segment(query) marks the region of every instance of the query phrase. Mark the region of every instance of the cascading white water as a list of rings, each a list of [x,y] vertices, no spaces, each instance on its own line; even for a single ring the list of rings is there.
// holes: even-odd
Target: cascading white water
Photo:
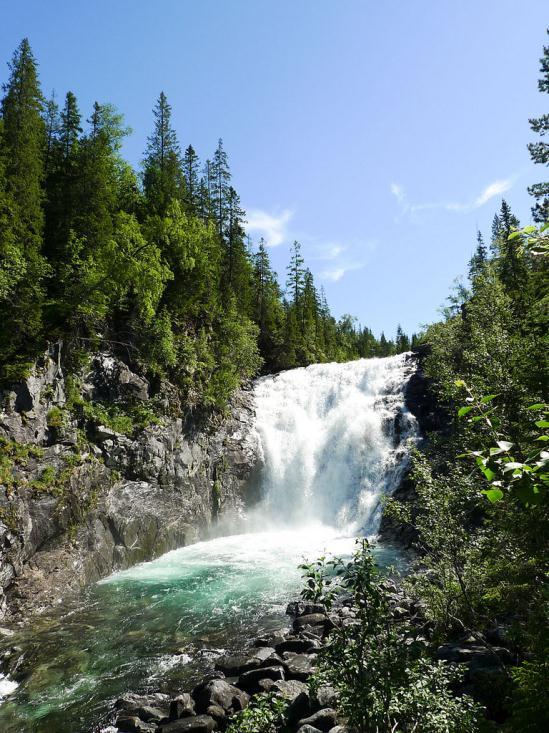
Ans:
[[[351,533],[376,531],[379,522],[381,497],[391,493],[398,484],[408,460],[406,442],[416,436],[416,422],[405,406],[404,389],[416,366],[408,354],[393,357],[365,359],[344,363],[318,364],[259,379],[254,390],[256,406],[256,428],[259,434],[263,462],[262,481],[263,500],[260,508],[262,519],[288,526],[319,522]]]

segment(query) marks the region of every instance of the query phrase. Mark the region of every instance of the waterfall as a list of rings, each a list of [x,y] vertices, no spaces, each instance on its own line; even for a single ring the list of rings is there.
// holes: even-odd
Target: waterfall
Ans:
[[[408,443],[417,436],[416,420],[405,406],[404,393],[407,382],[415,370],[415,363],[408,353],[392,357],[365,359],[344,363],[317,364],[258,379],[255,386],[256,420],[262,463],[261,481],[263,498],[259,509],[263,520],[286,526],[320,523],[351,533],[374,533],[379,526],[382,497],[391,493],[398,485],[408,462]]]

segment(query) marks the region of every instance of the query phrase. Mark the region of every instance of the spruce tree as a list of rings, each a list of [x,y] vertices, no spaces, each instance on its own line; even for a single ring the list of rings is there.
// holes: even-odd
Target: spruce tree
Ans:
[[[185,186],[181,160],[180,149],[176,134],[171,123],[171,109],[165,94],[161,92],[153,112],[155,122],[153,134],[149,137],[144,161],[143,182],[146,199],[151,212],[164,216],[172,199],[176,198],[182,201],[185,199]]]
[[[549,181],[531,185],[527,191],[535,198],[536,202],[532,208],[532,212],[534,220],[541,223],[549,221]],[[533,163],[549,166],[549,143],[542,140],[535,143],[528,144],[528,149]],[[538,82],[538,88],[540,92],[549,94],[549,46],[543,46],[543,56],[540,60],[540,70],[542,75]],[[549,134],[549,114],[545,114],[538,118],[529,119],[531,130],[543,137]]]
[[[199,170],[199,159],[192,145],[189,145],[185,151],[183,162],[183,169],[186,186],[186,202],[187,210],[194,214],[198,213],[200,200],[200,182],[198,168]]]
[[[25,277],[21,278],[9,298],[0,302],[0,317],[2,324],[0,339],[0,351],[6,361],[23,359],[37,348],[41,327],[41,311],[44,297],[43,280],[48,270],[46,262],[42,254],[43,214],[42,207],[43,195],[45,128],[42,116],[44,102],[38,79],[37,66],[28,41],[24,39],[15,52],[9,65],[10,73],[9,80],[4,86],[4,95],[1,105],[1,113],[3,120],[0,149],[5,178],[5,194],[13,207],[13,224],[16,233],[18,253],[14,259],[25,263]]]
[[[229,202],[231,175],[228,162],[228,158],[223,146],[223,142],[220,137],[211,165],[211,170],[208,171],[208,184],[219,236],[223,239],[227,226],[227,222],[229,211]]]
[[[485,269],[488,257],[487,249],[480,231],[477,231],[477,245],[474,253],[469,262],[469,278],[472,283],[476,276],[482,273]]]

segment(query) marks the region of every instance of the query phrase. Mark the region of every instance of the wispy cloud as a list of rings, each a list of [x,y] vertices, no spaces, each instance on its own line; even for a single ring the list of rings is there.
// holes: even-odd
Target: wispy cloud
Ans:
[[[487,185],[478,196],[468,202],[454,202],[456,201],[445,202],[411,203],[408,198],[403,188],[400,184],[393,182],[390,186],[391,193],[396,199],[403,214],[413,214],[423,210],[438,209],[462,213],[468,213],[481,207],[495,197],[500,196],[507,192],[513,186],[513,178],[498,179]]]
[[[319,278],[326,281],[337,282],[341,280],[347,273],[361,269],[365,266],[367,257],[377,248],[377,242],[373,240],[368,240],[361,242],[354,241],[345,245],[338,243],[329,242],[323,243],[317,243],[314,249],[314,253],[311,259],[318,260],[326,263],[324,267],[319,273]]]
[[[338,265],[326,269],[320,272],[319,277],[323,280],[337,282],[343,278],[343,276],[349,272],[358,270],[364,268],[364,263],[360,262],[350,262],[352,263]]]
[[[260,209],[252,209],[247,214],[247,224],[246,228],[249,233],[255,232],[264,238],[267,246],[276,247],[289,239],[287,232],[287,226],[292,219],[293,213],[290,209],[285,209],[278,214],[273,214]]]

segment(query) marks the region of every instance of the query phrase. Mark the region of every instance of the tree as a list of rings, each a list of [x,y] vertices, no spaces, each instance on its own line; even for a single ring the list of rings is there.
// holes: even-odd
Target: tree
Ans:
[[[180,149],[176,134],[171,124],[171,109],[165,94],[161,92],[153,112],[155,123],[153,133],[149,138],[144,161],[143,182],[146,199],[151,211],[160,215],[164,215],[171,200],[177,198],[181,200],[185,199],[184,178],[182,169]]]
[[[192,145],[189,145],[185,151],[183,162],[183,169],[186,186],[186,201],[187,209],[192,213],[197,213],[199,209],[200,197],[200,183],[198,170],[199,166],[199,159]]]
[[[477,231],[477,245],[474,253],[469,262],[469,279],[472,283],[476,276],[480,274],[484,271],[488,258],[487,248],[486,247],[481,232]]]
[[[291,295],[294,305],[298,306],[300,301],[303,290],[305,270],[304,265],[304,260],[301,253],[301,244],[296,240],[293,241],[291,259],[287,269],[287,273],[286,288]]]
[[[218,234],[222,239],[226,231],[229,212],[229,203],[231,175],[228,163],[228,158],[223,146],[223,140],[220,138],[211,164],[206,163],[207,169],[207,183],[211,199],[214,214],[217,224]]]
[[[534,220],[541,223],[549,221],[549,181],[532,185],[528,188],[528,192],[535,198],[536,202],[532,208],[532,212]],[[538,164],[549,165],[549,143],[542,141],[528,144],[528,148],[532,161]],[[549,46],[544,46],[540,69],[542,75],[538,82],[538,88],[540,92],[549,93]],[[538,118],[529,119],[531,129],[541,137],[549,133],[549,114],[545,114]]]
[[[404,332],[400,324],[398,324],[397,328],[395,344],[396,350],[397,353],[401,353],[406,352],[410,350],[410,341],[408,336]]]
[[[7,208],[13,212],[12,231],[16,238],[6,245],[12,253],[9,259],[12,269],[16,262],[24,263],[24,277],[19,278],[16,286],[12,288],[0,305],[0,316],[2,323],[0,342],[0,353],[4,360],[15,361],[34,351],[41,328],[41,310],[44,296],[43,281],[49,269],[42,253],[43,217],[43,193],[45,126],[42,116],[44,102],[38,79],[37,66],[28,41],[24,39],[15,52],[9,65],[10,77],[4,88],[1,110],[3,120],[0,145],[1,164],[4,170],[4,212]]]

